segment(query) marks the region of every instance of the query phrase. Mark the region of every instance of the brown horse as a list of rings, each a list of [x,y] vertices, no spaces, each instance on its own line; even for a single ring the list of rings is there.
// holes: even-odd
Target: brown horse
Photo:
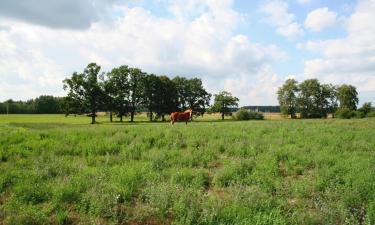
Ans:
[[[187,123],[191,117],[192,115],[192,111],[193,110],[189,109],[183,112],[174,112],[170,114],[171,124],[173,125],[175,122],[180,121],[185,121],[186,125]]]

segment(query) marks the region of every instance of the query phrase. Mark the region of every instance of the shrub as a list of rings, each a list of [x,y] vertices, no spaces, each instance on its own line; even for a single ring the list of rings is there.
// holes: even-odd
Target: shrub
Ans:
[[[248,110],[244,109],[239,109],[235,114],[233,117],[235,120],[249,120],[250,118],[250,112]]]
[[[243,108],[242,108],[238,110],[233,117],[233,119],[238,120],[262,120],[264,118],[263,115],[263,114],[256,112],[247,110]]]
[[[355,111],[354,114],[356,118],[365,118],[366,116],[366,114],[362,111]]]
[[[375,117],[375,111],[371,111],[373,112],[369,112],[367,115],[367,117]]]
[[[371,102],[365,102],[362,107],[357,110],[360,111],[365,115],[365,116],[372,111],[372,106]]]
[[[352,118],[356,116],[356,112],[351,110],[347,108],[339,108],[335,113],[335,117],[337,118],[344,119],[348,119]]]
[[[261,113],[256,112],[252,111],[250,111],[250,119],[259,120],[263,120],[264,118],[263,114]]]

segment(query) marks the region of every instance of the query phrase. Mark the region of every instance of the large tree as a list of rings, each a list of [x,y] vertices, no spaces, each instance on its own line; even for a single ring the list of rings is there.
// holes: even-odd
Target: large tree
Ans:
[[[358,99],[358,94],[355,86],[349,85],[343,84],[345,85],[341,85],[337,90],[337,97],[340,103],[340,108],[346,108],[350,110],[355,110],[357,109]]]
[[[225,91],[223,91],[218,94],[215,94],[214,104],[212,108],[213,111],[216,112],[220,112],[221,114],[222,120],[224,120],[224,116],[230,112],[230,107],[234,107],[239,105],[238,104],[239,99],[231,94],[232,93]]]
[[[129,84],[129,77],[130,71],[128,67],[124,65],[113,69],[107,75],[107,79],[105,83],[107,97],[108,95],[110,100],[111,99],[112,99],[114,107],[117,112],[121,122],[123,121],[123,116],[127,113],[129,106],[128,108],[129,89],[130,85]]]
[[[129,79],[129,93],[130,114],[131,118],[130,121],[133,122],[134,120],[134,115],[136,110],[142,102],[144,94],[145,74],[144,72],[137,68],[130,68]]]
[[[148,111],[149,115],[149,120],[152,121],[153,119],[153,114],[156,110],[158,106],[159,96],[158,92],[161,85],[161,81],[160,81],[159,77],[153,74],[147,74],[144,81],[144,104]]]
[[[330,84],[326,84],[322,85],[328,90],[328,96],[329,94],[328,100],[329,104],[328,102],[327,112],[333,115],[331,116],[334,117],[334,114],[338,107],[337,91],[338,87],[334,85]]]
[[[186,78],[177,76],[172,80],[175,84],[177,92],[177,96],[180,110],[185,110],[188,108],[192,109],[194,114],[203,114],[206,110],[206,105],[208,107],[211,96],[204,88],[201,79],[197,78],[187,79]]]
[[[335,99],[335,88],[330,84],[322,84],[316,79],[309,79],[299,84],[299,90],[300,90],[298,98],[298,103],[302,118],[318,118],[327,117],[328,113],[332,112],[335,110],[337,102]]]
[[[104,98],[103,96],[104,101],[103,106],[103,110],[107,111],[108,112],[109,110],[110,118],[110,122],[113,122],[113,115],[116,110],[116,106],[115,97],[113,94],[113,82],[111,82],[108,78],[108,76],[102,76],[103,86]]]
[[[301,115],[302,118],[316,118],[327,117],[327,115],[329,108],[330,90],[329,86],[325,85],[321,85],[317,79],[309,79],[299,84],[299,90],[300,90],[298,98],[298,102]]]
[[[184,77],[183,77],[178,76],[174,77],[172,81],[176,84],[175,85],[177,92],[177,96],[180,110],[184,110],[187,109],[187,102],[188,88],[189,90],[188,83],[188,79]]]
[[[175,83],[166,76],[161,76],[160,75],[158,83],[157,81],[158,87],[156,94],[155,92],[156,106],[155,110],[157,114],[157,115],[161,117],[163,122],[164,120],[165,122],[165,115],[175,111],[178,109],[178,102],[177,93],[175,85]]]
[[[290,115],[292,119],[293,118],[296,118],[297,107],[298,107],[297,103],[298,91],[299,91],[298,87],[298,83],[296,80],[292,79],[287,79],[289,80],[286,80],[282,87],[279,88],[277,92],[279,104],[280,104],[281,113],[285,115]]]
[[[91,63],[84,69],[83,73],[79,73],[75,72],[73,73],[71,78],[68,78],[63,81],[64,85],[64,90],[68,90],[68,97],[77,104],[81,104],[82,109],[83,108],[87,107],[90,111],[91,116],[93,125],[96,122],[95,117],[96,117],[96,113],[100,105],[103,96],[103,92],[102,87],[100,82],[98,82],[98,78],[100,71],[101,67],[95,63]]]
[[[211,96],[204,88],[201,79],[197,78],[193,78],[187,81],[188,87],[188,93],[186,99],[186,103],[187,101],[188,108],[192,109],[194,114],[199,114],[204,115],[202,114],[206,111],[206,107],[207,105],[208,107]]]

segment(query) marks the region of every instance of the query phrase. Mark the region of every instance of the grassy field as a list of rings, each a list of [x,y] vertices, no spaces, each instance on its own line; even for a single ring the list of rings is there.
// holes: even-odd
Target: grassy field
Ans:
[[[108,123],[105,117],[97,118],[102,124],[88,125],[90,117],[66,117],[59,115],[0,115],[0,224],[198,224],[375,224],[375,119],[338,120],[334,119],[318,120],[274,120],[239,122],[215,122],[216,116],[200,118],[197,122],[172,126],[167,123]]]
[[[0,124],[9,123],[55,123],[62,124],[60,123],[67,124],[89,124],[92,118],[84,115],[80,115],[74,116],[75,115],[66,116],[59,114],[30,114],[26,115],[20,114],[15,114],[5,115],[0,114]],[[197,117],[193,119],[196,121],[218,121],[222,118],[218,114],[214,114],[208,115],[208,114],[203,117]],[[141,113],[136,116],[135,121],[137,123],[141,122],[141,123],[150,121],[145,113]],[[102,115],[97,117],[97,122],[101,124],[105,124],[109,123],[109,116]],[[120,122],[118,118],[114,116],[113,119],[115,124]],[[128,123],[129,119],[128,117],[124,117],[124,124]],[[230,120],[232,117],[226,117],[225,120]],[[166,119],[169,120],[169,116],[166,116]],[[277,115],[273,115],[273,117],[277,117]]]
[[[31,114],[27,115],[23,114],[12,114],[8,115],[0,114],[0,124],[9,123],[57,123],[62,124],[60,123],[73,124],[87,124],[91,122],[91,118],[83,115],[76,115],[78,116],[71,115],[66,117],[60,114]],[[206,114],[202,117],[195,117],[194,121],[200,122],[215,121],[221,121],[221,115],[216,113],[217,114]],[[265,119],[270,120],[280,120],[284,118],[278,113],[263,113]],[[135,120],[138,124],[138,122],[148,122],[148,119],[145,113],[141,113],[136,116]],[[97,117],[97,121],[102,124],[109,123],[109,116],[101,116]],[[113,117],[114,123],[119,122],[119,118]],[[124,117],[124,123],[126,124],[129,119],[128,117]],[[231,116],[226,116],[224,120],[231,120]],[[166,120],[169,120],[169,116],[166,116]]]

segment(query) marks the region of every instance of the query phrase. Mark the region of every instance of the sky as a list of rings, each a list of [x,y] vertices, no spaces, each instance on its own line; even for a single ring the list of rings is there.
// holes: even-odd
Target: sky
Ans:
[[[375,101],[375,0],[224,0],[27,0],[0,0],[0,102],[8,99],[25,100],[42,95],[65,96],[62,81],[76,71],[81,72],[89,62],[95,62],[102,66],[102,70],[107,72],[113,68],[122,65],[141,68],[145,72],[172,77],[176,76],[195,77],[201,78],[206,89],[213,94],[223,90],[229,91],[240,99],[240,105],[278,105],[276,92],[286,79],[293,78],[300,82],[306,79],[317,78],[322,83],[351,84],[357,87],[360,103]]]

